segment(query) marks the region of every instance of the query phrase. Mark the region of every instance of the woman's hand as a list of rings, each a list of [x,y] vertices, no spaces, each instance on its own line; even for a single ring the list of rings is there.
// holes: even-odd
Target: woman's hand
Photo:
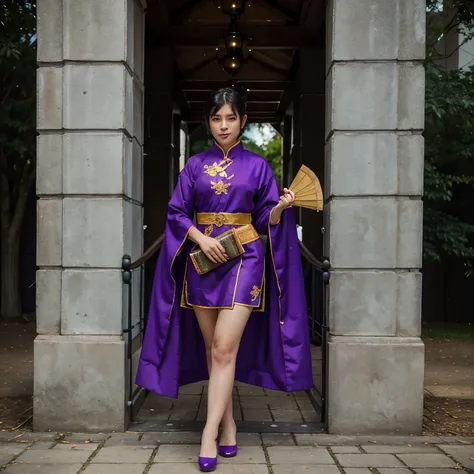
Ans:
[[[228,258],[223,247],[217,240],[213,238],[208,236],[203,235],[199,239],[198,245],[208,258],[214,263],[225,263],[228,259]]]
[[[280,221],[281,215],[284,210],[292,206],[295,200],[295,194],[290,190],[284,187],[284,195],[281,196],[279,202],[272,210],[270,214],[270,225],[277,225]]]
[[[294,192],[286,188],[283,189],[284,193],[280,198],[280,204],[283,208],[287,208],[292,206],[295,200],[295,196]]]

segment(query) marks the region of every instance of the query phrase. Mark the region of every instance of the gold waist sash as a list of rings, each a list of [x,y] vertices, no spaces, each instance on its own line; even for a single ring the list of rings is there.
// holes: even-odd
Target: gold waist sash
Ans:
[[[212,233],[214,226],[221,227],[224,225],[238,226],[242,226],[247,225],[251,223],[251,214],[241,213],[229,213],[222,212],[218,213],[197,213],[197,223],[201,225],[208,225],[205,231],[206,236]]]

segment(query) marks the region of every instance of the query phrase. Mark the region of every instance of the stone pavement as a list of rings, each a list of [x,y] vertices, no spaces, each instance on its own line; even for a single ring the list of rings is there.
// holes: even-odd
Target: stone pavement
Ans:
[[[474,473],[474,438],[375,436],[335,436],[320,434],[250,434],[240,433],[238,441],[241,447],[239,455],[232,459],[220,459],[216,473],[231,474],[301,474],[305,473],[332,474],[425,474]],[[134,432],[110,434],[71,434],[16,432],[0,432],[0,466],[4,466],[1,474],[183,474],[199,472],[196,461],[199,451],[199,433],[191,432],[144,433]]]
[[[315,410],[306,392],[287,393],[260,388],[236,382],[233,397],[233,409],[235,421],[265,422],[269,421],[288,422],[315,422],[320,420],[320,416]],[[149,394],[138,413],[137,421],[202,421],[206,419],[207,405],[207,382],[204,382],[181,387],[178,399],[172,399],[152,393]]]
[[[271,390],[236,382],[233,394],[233,405],[234,417],[236,421],[256,422],[266,422],[270,421],[283,422],[318,422],[320,418],[306,392],[287,393]],[[188,385],[180,387],[178,400],[150,393],[138,413],[137,422],[178,421],[205,421],[207,406],[207,381]],[[311,346],[314,384],[321,392],[321,378],[322,372],[321,347]]]

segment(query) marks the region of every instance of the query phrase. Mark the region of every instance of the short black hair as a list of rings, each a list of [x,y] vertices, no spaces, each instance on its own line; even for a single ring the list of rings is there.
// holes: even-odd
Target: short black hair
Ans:
[[[206,103],[205,109],[206,119],[206,123],[209,123],[210,118],[222,108],[226,104],[230,105],[234,113],[242,119],[246,112],[246,103],[242,91],[236,90],[236,88],[226,87],[215,90],[211,93]]]

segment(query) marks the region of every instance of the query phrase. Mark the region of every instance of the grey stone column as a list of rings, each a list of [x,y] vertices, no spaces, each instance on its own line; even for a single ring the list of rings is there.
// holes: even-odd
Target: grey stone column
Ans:
[[[329,202],[325,211],[326,229],[325,250],[332,263],[329,304],[329,372],[328,427],[330,433],[392,433],[421,434],[423,405],[424,347],[420,337],[421,315],[422,209],[424,97],[424,70],[421,62],[425,52],[425,2],[421,0],[359,0],[356,7],[351,0],[330,0],[327,11],[326,150],[325,187]]]
[[[38,197],[37,300],[38,336],[35,341],[34,360],[34,426],[40,430],[85,431],[123,430],[126,425],[127,372],[125,366],[125,344],[122,333],[125,308],[121,271],[121,257],[126,253],[136,259],[142,252],[142,189],[144,2],[129,0],[38,0],[38,7],[38,157],[37,193]]]

